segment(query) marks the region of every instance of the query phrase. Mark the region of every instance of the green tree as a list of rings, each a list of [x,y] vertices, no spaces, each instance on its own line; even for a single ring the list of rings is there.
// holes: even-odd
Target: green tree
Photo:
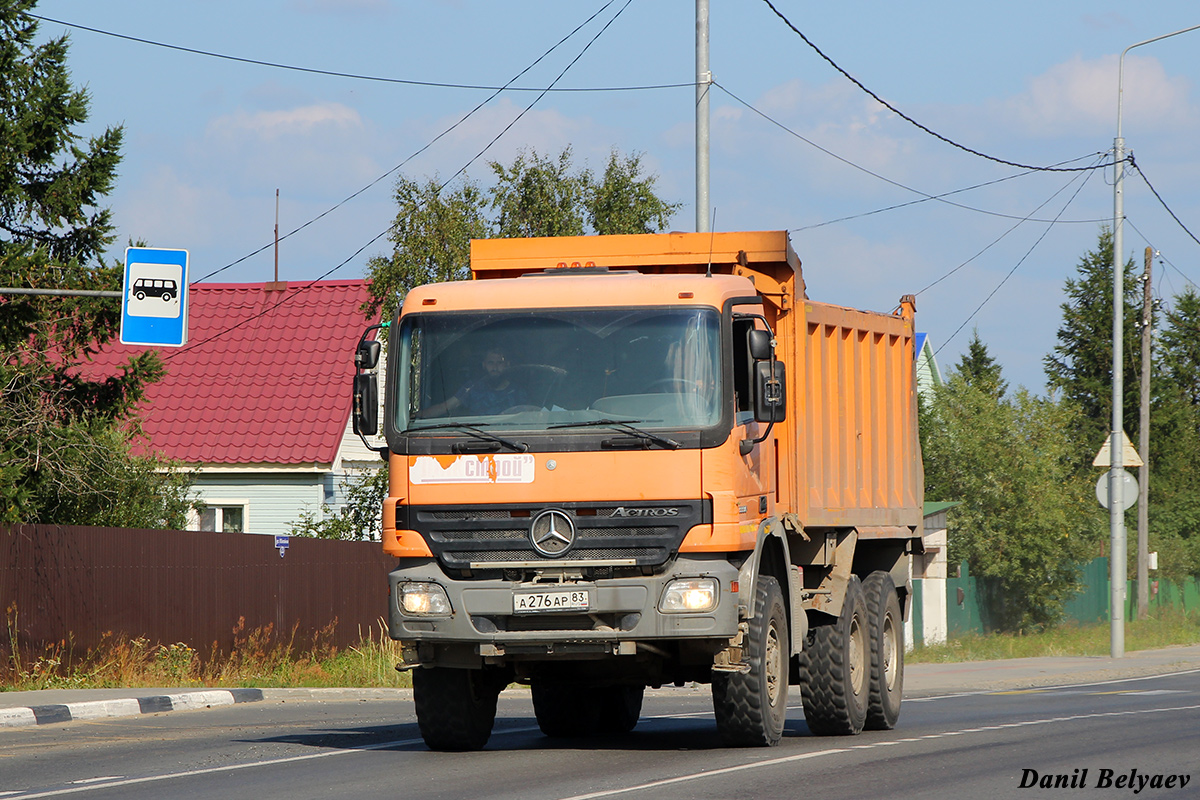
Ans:
[[[653,233],[666,229],[673,214],[682,207],[682,203],[668,203],[657,196],[654,191],[656,175],[642,176],[641,155],[635,154],[623,158],[614,150],[611,154],[602,180],[589,188],[588,220],[593,230],[599,235]]]
[[[1061,305],[1063,320],[1057,332],[1057,342],[1044,363],[1049,385],[1061,392],[1064,399],[1077,405],[1082,413],[1076,437],[1076,461],[1080,470],[1090,470],[1093,457],[1111,431],[1112,399],[1112,336],[1113,302],[1112,262],[1113,244],[1111,231],[1106,228],[1101,231],[1096,249],[1086,253],[1077,266],[1078,277],[1066,280],[1065,290],[1068,300]],[[1140,291],[1133,273],[1134,263],[1129,259],[1124,265],[1123,417],[1127,431],[1135,440],[1140,396],[1140,349],[1137,324],[1140,317]]]
[[[1196,335],[1200,330],[1200,299],[1190,290],[1177,298],[1174,309],[1168,313],[1152,366],[1149,453],[1139,453],[1150,465],[1149,509],[1150,547],[1160,552],[1160,573],[1172,577],[1200,573],[1200,537],[1191,534],[1200,528],[1200,469],[1195,456],[1200,449],[1200,350]],[[1078,405],[1083,415],[1074,437],[1077,471],[1095,481],[1100,473],[1091,465],[1094,455],[1111,431],[1112,355],[1112,236],[1106,228],[1100,235],[1098,246],[1080,260],[1078,277],[1065,283],[1069,301],[1062,305],[1063,319],[1054,351],[1045,361],[1049,384],[1062,390],[1066,399]],[[1142,295],[1131,260],[1124,265],[1124,427],[1134,441],[1138,440],[1141,365],[1140,330]],[[1136,531],[1136,511],[1131,509],[1126,518],[1126,531]],[[1130,566],[1136,562],[1136,547],[1129,547]]]
[[[469,278],[470,239],[485,238],[492,232],[484,211],[486,197],[477,185],[465,179],[458,187],[448,191],[436,178],[422,184],[403,177],[397,182],[396,193],[398,212],[389,236],[394,248],[388,256],[376,255],[368,260],[367,267],[371,280],[371,298],[364,310],[372,316],[381,311],[384,319],[391,319],[401,298],[415,286],[438,281],[464,280]]]
[[[1175,298],[1171,309],[1167,310],[1158,342],[1152,382],[1154,399],[1151,410],[1149,521],[1150,549],[1159,552],[1159,574],[1174,580],[1200,573],[1200,465],[1196,460],[1200,449],[1200,296],[1189,288]]]
[[[186,480],[130,455],[128,430],[137,426],[132,414],[146,384],[162,375],[162,365],[152,351],[130,360],[118,374],[98,381],[81,377],[77,365],[109,341],[118,327],[120,308],[111,299],[6,295],[0,298],[0,475],[0,522],[44,522],[182,526]],[[35,0],[0,0],[0,285],[7,287],[106,290],[121,288],[121,267],[103,263],[103,249],[114,240],[109,210],[97,205],[114,184],[123,130],[111,127],[85,142],[75,130],[87,121],[89,98],[85,90],[71,88],[66,62],[68,47],[66,36],[37,44],[37,21],[29,15]]]
[[[666,228],[672,215],[682,204],[665,202],[654,193],[656,176],[644,175],[640,155],[623,157],[613,150],[600,183],[589,169],[574,169],[570,146],[553,158],[532,151],[518,154],[511,164],[489,163],[497,182],[486,190],[467,178],[450,191],[435,178],[422,184],[401,176],[396,187],[397,214],[390,234],[391,254],[372,256],[368,261],[372,298],[363,310],[390,320],[402,295],[415,286],[438,281],[468,279],[471,238],[583,235],[586,223],[598,234],[652,233]]]
[[[491,194],[491,207],[496,210],[495,236],[509,238],[583,235],[584,231],[585,206],[592,180],[590,171],[571,172],[571,150],[568,146],[554,159],[541,156],[535,151],[519,154],[509,167],[491,161],[491,167],[497,179]]]
[[[1001,378],[1002,368],[989,353],[987,348],[980,338],[977,328],[973,334],[967,353],[963,354],[955,370],[966,382],[998,400],[1006,394],[1008,383]]]
[[[1077,565],[1097,554],[1098,512],[1088,501],[1091,486],[1074,469],[1069,431],[1078,423],[1078,411],[1072,404],[1058,400],[1037,398],[1021,387],[1007,399],[971,382],[968,372],[954,371],[923,412],[922,444],[928,500],[953,500],[961,503],[949,514],[950,562],[968,561],[972,574],[998,581],[1002,602],[996,622],[1003,629],[1025,631],[1052,625],[1060,616],[1063,604],[1077,589]]]
[[[1193,408],[1200,409],[1200,297],[1190,285],[1184,292],[1174,298],[1173,307],[1164,314],[1166,324],[1160,335],[1158,347],[1160,355],[1159,374],[1164,382],[1170,386]]]

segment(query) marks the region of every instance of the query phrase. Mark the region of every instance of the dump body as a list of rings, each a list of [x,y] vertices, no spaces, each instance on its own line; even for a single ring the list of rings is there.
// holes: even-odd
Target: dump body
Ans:
[[[383,515],[383,549],[400,559],[391,579],[390,634],[404,644],[404,668],[413,668],[422,730],[432,747],[473,748],[491,727],[484,707],[454,706],[477,725],[466,734],[440,710],[463,696],[491,698],[509,680],[530,683],[541,728],[552,736],[586,727],[632,728],[643,687],[688,681],[713,682],[718,727],[731,744],[773,744],[781,734],[787,683],[801,683],[813,731],[850,732],[895,724],[902,678],[902,610],[909,596],[909,555],[920,548],[922,475],[916,425],[912,298],[888,315],[811,302],[785,231],[474,241],[471,281],[416,287],[391,327],[384,422],[391,478]],[[584,709],[567,720],[556,708]]]

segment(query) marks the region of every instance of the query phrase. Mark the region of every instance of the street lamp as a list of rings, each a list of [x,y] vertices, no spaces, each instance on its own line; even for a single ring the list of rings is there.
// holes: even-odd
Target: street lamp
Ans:
[[[1123,220],[1123,184],[1125,148],[1122,130],[1123,63],[1126,54],[1132,49],[1200,28],[1197,25],[1133,44],[1123,51],[1119,60],[1117,115],[1117,133],[1114,142],[1115,178],[1114,182],[1113,253],[1112,429],[1110,439],[1109,498],[1110,502],[1110,654],[1114,659],[1124,655],[1124,626],[1127,562],[1124,517],[1122,469],[1123,437],[1123,309],[1124,305],[1122,224]]]

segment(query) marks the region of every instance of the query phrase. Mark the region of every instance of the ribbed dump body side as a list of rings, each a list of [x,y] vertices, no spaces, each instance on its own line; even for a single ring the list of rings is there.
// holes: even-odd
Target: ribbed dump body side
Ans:
[[[807,301],[796,321],[796,334],[804,336],[800,355],[802,379],[793,382],[800,395],[793,400],[800,413],[793,429],[805,469],[800,489],[808,507],[801,514],[806,526],[862,527],[919,526],[923,498],[922,473],[916,424],[913,320],[910,306],[903,306],[900,314],[878,314]]]

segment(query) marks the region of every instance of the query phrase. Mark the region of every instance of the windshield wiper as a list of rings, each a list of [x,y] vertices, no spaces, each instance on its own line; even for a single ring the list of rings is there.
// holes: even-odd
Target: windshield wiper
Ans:
[[[445,422],[428,425],[412,426],[402,432],[407,435],[411,433],[437,429],[459,429],[475,438],[500,444],[516,452],[523,453],[527,451],[529,446],[525,443],[512,441],[480,429],[480,426],[489,423],[479,423],[475,425],[456,422]]]
[[[649,441],[670,449],[677,449],[682,446],[679,442],[644,430],[636,427],[630,423],[640,423],[644,420],[635,420],[619,421],[606,418],[602,419],[550,425],[546,429],[557,429],[575,427],[596,427],[600,426],[613,428],[627,432],[644,441]]]

